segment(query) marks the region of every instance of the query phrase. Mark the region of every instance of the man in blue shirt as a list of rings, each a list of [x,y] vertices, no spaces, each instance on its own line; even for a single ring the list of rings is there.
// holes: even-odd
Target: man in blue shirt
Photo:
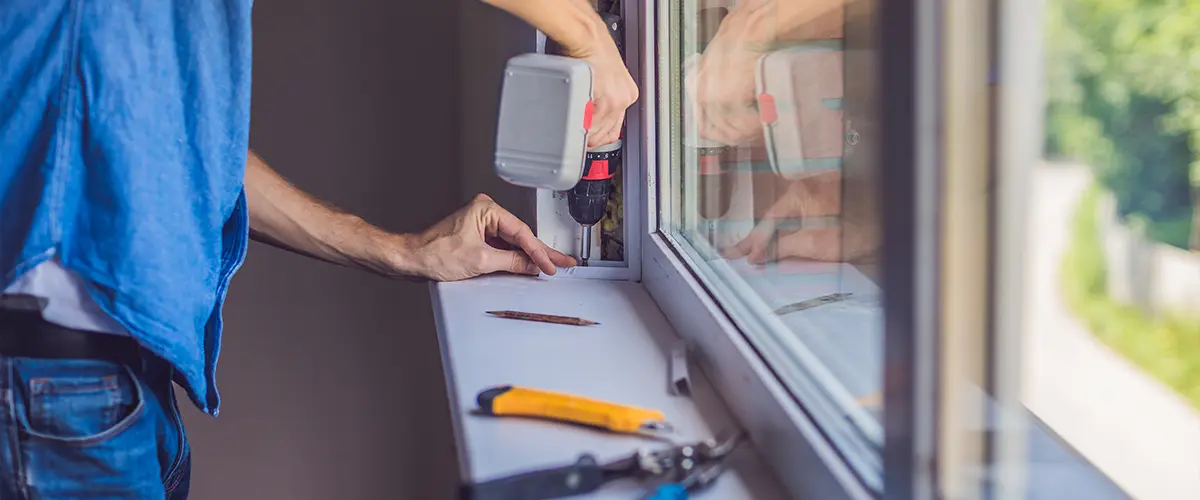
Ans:
[[[248,148],[251,53],[251,0],[105,0],[0,0],[0,496],[3,500],[97,498],[152,499],[187,497],[190,454],[170,384],[179,383],[199,409],[216,416],[219,406],[215,370],[222,329],[221,307],[230,279],[242,263],[249,237],[335,264],[360,268],[386,276],[457,280],[491,272],[548,273],[575,261],[538,241],[527,226],[483,195],[422,234],[392,234],[323,204],[287,183]],[[609,143],[617,137],[625,109],[638,94],[603,23],[586,0],[485,0],[526,20],[593,66],[595,111],[590,145]],[[488,239],[504,239],[515,251],[489,246]]]

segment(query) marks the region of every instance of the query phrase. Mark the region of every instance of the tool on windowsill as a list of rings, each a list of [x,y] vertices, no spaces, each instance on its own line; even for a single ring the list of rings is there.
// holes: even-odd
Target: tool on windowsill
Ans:
[[[477,397],[478,408],[485,414],[500,416],[519,416],[566,422],[600,428],[619,433],[668,433],[674,430],[660,411],[618,404],[574,395],[506,385],[487,389],[480,392]]]
[[[467,485],[462,490],[462,499],[487,500],[510,499],[533,500],[567,497],[593,492],[610,482],[625,479],[668,484],[659,487],[656,494],[695,491],[712,483],[723,470],[723,461],[740,443],[742,435],[737,431],[723,433],[715,438],[692,444],[681,445],[659,450],[642,449],[627,457],[605,464],[599,464],[593,455],[584,453],[574,464],[561,467],[534,471]],[[685,497],[656,497],[656,500]]]
[[[725,469],[724,464],[718,463],[710,466],[703,470],[694,472],[679,482],[661,485],[647,500],[685,500],[689,498],[689,493],[701,490],[712,484]]]
[[[560,316],[544,314],[504,310],[506,311],[487,311],[487,314],[502,318],[539,322],[583,326],[599,325],[601,323],[575,317]]]
[[[782,316],[783,315],[845,300],[851,297],[854,294],[845,292],[839,292],[825,295],[791,304],[779,308],[774,311],[776,315]]]
[[[676,342],[672,348],[669,364],[669,391],[672,395],[690,397],[691,393],[691,389],[690,378],[688,370],[688,345],[685,341],[681,340]]]

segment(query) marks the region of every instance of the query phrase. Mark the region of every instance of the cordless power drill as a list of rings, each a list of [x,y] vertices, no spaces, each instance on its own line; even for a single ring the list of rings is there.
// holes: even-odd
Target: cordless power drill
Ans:
[[[586,150],[587,132],[590,128],[593,110],[591,68],[586,62],[561,55],[565,50],[551,40],[547,40],[546,54],[523,54],[510,59],[505,71],[497,133],[495,169],[498,175],[512,184],[566,192],[569,214],[582,227],[579,254],[581,265],[586,266],[591,256],[592,228],[603,219],[613,188],[613,178],[621,166],[622,140]],[[623,26],[619,16],[611,13],[599,13],[623,58]]]

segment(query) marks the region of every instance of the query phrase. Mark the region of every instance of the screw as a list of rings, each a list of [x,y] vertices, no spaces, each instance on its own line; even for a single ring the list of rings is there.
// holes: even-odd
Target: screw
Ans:
[[[860,136],[857,131],[852,129],[846,133],[846,141],[848,145],[853,146],[859,144]]]
[[[571,472],[566,478],[565,485],[571,490],[575,490],[580,486],[581,480],[580,474],[577,472]]]

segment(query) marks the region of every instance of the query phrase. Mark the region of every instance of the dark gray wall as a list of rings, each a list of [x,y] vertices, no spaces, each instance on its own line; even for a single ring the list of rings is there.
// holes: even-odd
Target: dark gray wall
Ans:
[[[225,313],[227,327],[218,374],[224,404],[219,419],[208,418],[186,405],[186,419],[194,451],[194,495],[196,499],[317,500],[342,499],[434,499],[450,497],[456,476],[453,442],[427,288],[424,284],[394,282],[320,263],[256,244],[234,281]],[[458,3],[289,0],[257,3],[254,14],[255,42],[251,144],[269,163],[301,188],[396,232],[418,230],[452,211],[464,199],[457,157],[458,64]]]
[[[502,205],[532,225],[534,220],[535,195],[533,190],[507,184],[493,173],[495,134],[503,69],[508,58],[521,53],[533,52],[536,47],[536,31],[517,18],[485,4],[479,0],[458,0],[460,35],[458,64],[459,70],[458,88],[460,97],[459,122],[460,158],[462,173],[461,187],[463,196],[469,196],[479,192],[486,192]]]

